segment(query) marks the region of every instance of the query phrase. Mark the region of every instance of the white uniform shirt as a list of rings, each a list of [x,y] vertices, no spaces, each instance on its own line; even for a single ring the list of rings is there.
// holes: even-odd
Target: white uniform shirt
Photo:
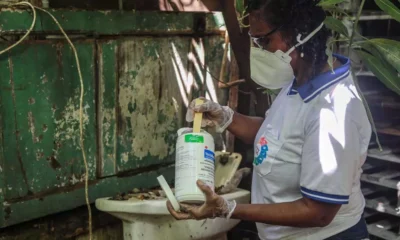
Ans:
[[[360,219],[364,209],[365,203],[360,187],[361,168],[365,161],[371,134],[371,127],[364,107],[355,87],[350,71],[350,63],[347,58],[340,56],[335,57],[344,64],[333,72],[323,74],[294,90],[291,84],[282,90],[268,111],[265,119],[256,137],[254,146],[255,152],[252,193],[252,204],[268,204],[290,202],[306,197],[318,201],[343,205],[330,225],[323,228],[300,228],[277,226],[257,223],[259,237],[264,240],[275,239],[310,239],[321,240],[341,232],[355,225]]]

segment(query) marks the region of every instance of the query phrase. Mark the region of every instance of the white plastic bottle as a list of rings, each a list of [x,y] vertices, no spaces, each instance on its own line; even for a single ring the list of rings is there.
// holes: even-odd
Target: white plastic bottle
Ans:
[[[211,187],[214,191],[215,156],[215,151],[214,153],[215,146],[213,137],[210,134],[203,130],[199,133],[193,133],[191,128],[185,128],[178,130],[178,138],[176,148],[175,184],[175,196],[179,202],[192,203],[201,203],[205,201],[205,196],[197,186],[196,181],[201,180]]]

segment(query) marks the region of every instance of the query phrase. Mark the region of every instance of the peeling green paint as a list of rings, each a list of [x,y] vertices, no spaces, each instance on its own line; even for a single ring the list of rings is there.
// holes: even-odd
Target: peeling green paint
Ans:
[[[225,31],[226,29],[226,28],[223,16],[221,13],[215,13],[213,14],[206,14],[206,32],[214,32],[218,30],[222,30]]]
[[[169,33],[193,33],[193,13],[187,13],[134,12],[108,11],[99,11],[93,12],[89,11],[67,10],[49,10],[60,22],[63,27],[67,32],[88,33],[94,33],[110,35],[134,33],[134,32]],[[18,32],[27,30],[33,18],[29,12],[18,10],[2,9],[0,15],[0,26],[2,31],[11,32]],[[42,12],[38,11],[38,18],[37,23],[34,29],[35,32],[58,32],[58,28],[53,22],[48,15]],[[221,13],[206,13],[207,21],[206,32],[214,32],[220,30],[222,15]],[[18,19],[16,22],[14,19]]]
[[[116,175],[116,161],[117,143],[116,139],[117,133],[116,110],[117,93],[116,91],[117,73],[116,69],[117,55],[117,46],[114,41],[98,41],[97,44],[98,53],[99,89],[98,99],[99,109],[98,117],[99,125],[99,140],[100,160],[101,164],[98,169],[99,175],[103,177],[108,176]]]
[[[157,171],[152,170],[173,162],[177,129],[185,125],[186,104],[200,92],[191,85],[195,78],[199,89],[221,92],[207,86],[209,79],[200,79],[208,76],[202,64],[197,66],[190,60],[194,16],[189,13],[156,13],[61,11],[53,11],[67,32],[88,35],[111,35],[106,40],[100,39],[74,40],[81,63],[85,89],[84,102],[84,128],[86,152],[88,159],[91,184],[90,189],[90,200],[143,186],[147,187],[157,185],[156,178],[159,174],[165,175],[170,182],[173,178],[174,166],[164,167]],[[42,216],[74,208],[84,204],[84,169],[79,142],[79,105],[80,85],[73,53],[65,41],[33,40],[25,42],[11,52],[0,57],[0,149],[0,227],[11,225]],[[213,76],[219,76],[223,38],[215,18],[219,14],[206,14],[206,31],[215,35],[196,39],[205,44],[198,52]],[[32,17],[28,12],[3,9],[0,13],[0,26],[4,34],[19,34],[27,28]],[[59,34],[58,30],[46,15],[39,14],[35,33]],[[137,176],[126,177],[141,171],[148,171]],[[7,44],[0,44],[0,49],[5,48]],[[148,36],[156,33],[156,38]],[[118,34],[129,35],[123,38]],[[145,33],[146,37],[138,35]]]
[[[128,170],[140,166],[145,166],[168,159],[172,159],[174,151],[175,141],[174,137],[178,128],[177,119],[183,117],[176,110],[173,104],[172,98],[181,96],[176,81],[176,76],[171,65],[171,43],[179,47],[182,53],[188,50],[182,47],[187,46],[187,38],[178,38],[173,40],[166,38],[162,39],[136,38],[137,39],[120,41],[119,72],[119,114],[121,125],[119,135],[118,151],[121,160],[118,165],[118,171]],[[132,72],[137,73],[132,76]]]
[[[70,48],[62,44],[54,44],[50,43],[40,43],[24,44],[12,51],[0,64],[2,100],[1,114],[8,116],[2,127],[6,134],[8,140],[4,143],[5,155],[5,164],[8,168],[5,172],[5,193],[6,199],[16,198],[44,191],[56,187],[72,185],[82,180],[84,171],[79,144],[79,82],[76,68]],[[93,99],[94,94],[93,89],[94,80],[92,63],[93,59],[93,43],[88,43],[76,44],[83,63],[82,69],[85,81],[86,93],[84,102],[85,110],[85,136],[94,139],[95,125],[88,126],[89,121],[94,121],[95,107]],[[89,154],[88,159],[91,169],[91,179],[95,178],[95,159],[93,155],[96,151],[95,141],[88,141],[86,147]],[[4,49],[4,43],[0,47]]]
[[[79,134],[80,113],[79,104],[80,94],[80,90],[77,88],[74,92],[72,97],[68,99],[65,107],[61,111],[60,117],[56,117],[54,110],[53,114],[54,124],[56,126],[54,138],[58,141],[63,142],[67,141],[71,141],[73,146],[77,149],[80,149],[79,141],[79,137],[80,133]],[[83,128],[85,132],[90,121],[88,113],[90,107],[88,103],[85,101],[83,111]],[[91,119],[92,122],[95,119]]]
[[[78,188],[65,193],[61,192],[56,194],[49,195],[40,200],[34,199],[10,204],[6,202],[5,203],[9,208],[12,214],[11,213],[7,219],[1,219],[0,226],[10,225],[24,221],[62,211],[66,209],[71,209],[85,204],[84,192],[84,188]],[[169,183],[174,178],[174,166],[162,168],[158,169],[160,170],[147,172],[131,177],[119,178],[115,177],[104,179],[95,184],[92,184],[89,191],[90,198],[91,202],[98,198],[116,195],[121,192],[131,191],[135,188],[152,187],[158,185],[156,178],[162,173]]]

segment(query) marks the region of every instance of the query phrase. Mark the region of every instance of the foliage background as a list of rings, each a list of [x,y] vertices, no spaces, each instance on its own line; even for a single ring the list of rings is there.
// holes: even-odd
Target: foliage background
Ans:
[[[357,31],[359,22],[366,0],[362,0],[355,17],[344,10],[343,5],[352,0],[321,0],[318,4],[327,12],[328,16],[325,21],[325,25],[333,31],[333,37],[327,43],[326,53],[328,56],[328,63],[333,68],[333,54],[336,50],[338,43],[347,46],[347,55],[353,52],[360,58],[365,66],[389,89],[400,96],[400,42],[394,40],[382,38],[374,38],[370,39],[363,36]],[[400,9],[394,4],[396,2],[400,3],[400,0],[374,0],[377,6],[384,12],[389,15],[395,20],[400,22]],[[363,96],[359,86],[358,80],[355,73],[359,69],[353,69],[352,73],[354,78],[356,87],[361,96],[367,111],[379,147],[381,147],[373,118],[367,102]],[[239,22],[242,28],[249,26],[243,24],[243,20],[248,16],[244,2],[246,0],[235,0],[235,5]],[[276,95],[279,91],[266,89],[265,93],[272,95]],[[347,19],[352,19],[350,23],[350,31],[346,24]]]

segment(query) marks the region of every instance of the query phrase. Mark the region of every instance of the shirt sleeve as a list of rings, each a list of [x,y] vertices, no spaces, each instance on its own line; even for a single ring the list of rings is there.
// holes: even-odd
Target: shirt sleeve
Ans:
[[[354,121],[348,116],[339,116],[333,111],[329,109],[322,109],[319,114],[319,117],[309,123],[305,131],[305,141],[303,148],[300,183],[302,196],[318,201],[336,204],[348,204],[354,180],[360,164],[361,155],[360,152],[360,144],[359,131]]]

